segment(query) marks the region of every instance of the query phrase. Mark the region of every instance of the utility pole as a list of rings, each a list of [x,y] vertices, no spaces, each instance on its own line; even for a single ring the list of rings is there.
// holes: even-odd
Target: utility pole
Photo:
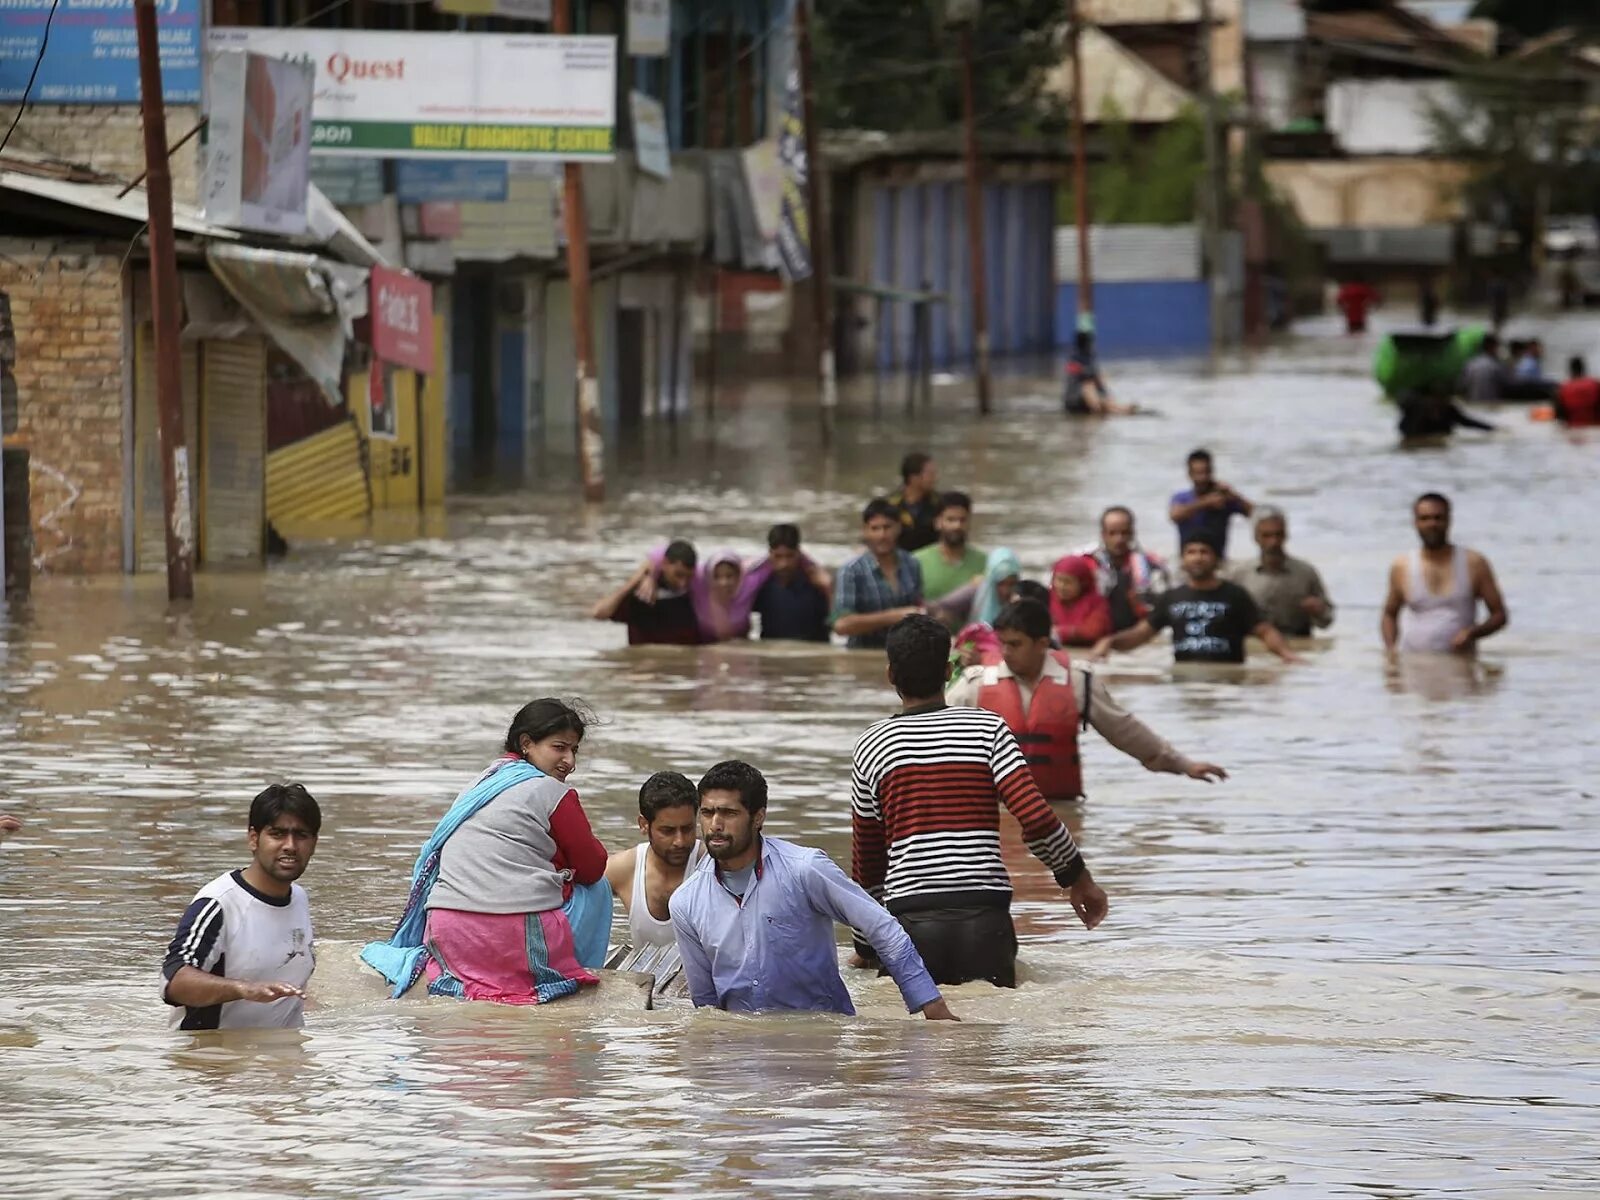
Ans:
[[[188,453],[183,419],[180,344],[181,321],[172,208],[172,192],[166,135],[155,0],[134,0],[140,76],[150,255],[150,279],[156,365],[156,381],[169,601],[193,599],[193,544]]]
[[[1068,7],[1072,85],[1072,121],[1074,141],[1074,190],[1078,269],[1077,298],[1077,331],[1093,336],[1095,332],[1089,202],[1086,160],[1086,139],[1083,112],[1083,79],[1080,49],[1081,20],[1078,0],[1068,0]]]
[[[986,416],[991,412],[990,375],[990,353],[986,301],[986,277],[983,228],[983,201],[977,144],[973,66],[972,25],[969,21],[960,31],[965,139],[966,201],[969,249],[969,263],[979,411]]]
[[[1213,346],[1220,342],[1223,333],[1224,311],[1222,288],[1222,227],[1224,195],[1220,177],[1221,160],[1219,150],[1212,49],[1213,21],[1212,0],[1199,0],[1198,72],[1202,101],[1204,167],[1203,202],[1203,236],[1209,273],[1208,284],[1209,316]]]
[[[585,500],[596,503],[604,499],[604,449],[601,425],[599,388],[595,373],[591,324],[589,253],[581,163],[569,162],[563,165],[563,203],[567,245],[567,260],[572,309],[576,379],[577,429],[579,464]],[[571,0],[553,0],[552,27],[559,36],[572,33]]]
[[[825,208],[822,169],[814,112],[814,93],[810,31],[810,0],[797,0],[795,13],[798,63],[804,131],[808,220],[812,278],[814,335],[818,352],[818,372],[823,443],[828,446],[832,440],[837,402],[836,364],[833,341],[831,228]]]

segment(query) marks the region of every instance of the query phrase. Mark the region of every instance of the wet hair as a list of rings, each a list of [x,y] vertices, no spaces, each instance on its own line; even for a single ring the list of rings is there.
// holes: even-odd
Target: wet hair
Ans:
[[[1277,521],[1283,524],[1287,531],[1287,518],[1285,512],[1280,508],[1268,505],[1260,505],[1255,510],[1253,520],[1253,528],[1258,528],[1264,523],[1270,521]]]
[[[1192,464],[1196,462],[1203,462],[1209,464],[1213,464],[1213,456],[1209,450],[1202,448],[1198,448],[1190,452],[1186,459],[1187,463]]]
[[[517,712],[506,735],[504,747],[506,753],[521,756],[521,738],[525,736],[536,743],[561,732],[573,732],[581,742],[587,725],[593,716],[582,712],[577,706],[553,697],[546,697],[530,702]]]
[[[936,508],[936,516],[951,508],[959,508],[971,512],[973,505],[969,495],[959,491],[949,491],[942,494]]]
[[[711,791],[725,790],[736,792],[747,813],[753,815],[766,809],[768,800],[768,789],[766,781],[760,771],[748,763],[740,760],[729,760],[718,763],[708,770],[699,782],[698,794],[701,798]]]
[[[1014,601],[1002,609],[993,622],[993,628],[997,633],[1008,630],[1019,632],[1032,639],[1048,639],[1051,634],[1051,619],[1049,611],[1044,605],[1033,599],[1023,599]]]
[[[767,537],[768,549],[777,549],[781,548],[798,550],[801,543],[801,532],[795,524],[781,523],[772,526],[769,530]]]
[[[1012,592],[1014,602],[1025,600],[1036,602],[1048,609],[1050,594],[1050,589],[1043,583],[1033,580],[1019,580],[1014,586]]]
[[[902,619],[888,631],[886,646],[890,680],[903,698],[917,699],[942,695],[944,683],[948,677],[951,635],[944,623],[924,614],[913,614]]]
[[[1132,510],[1123,505],[1112,505],[1103,510],[1100,517],[1100,525],[1103,530],[1106,521],[1113,515],[1125,515],[1129,520],[1130,526],[1135,526],[1135,518]]]
[[[1569,376],[1574,379],[1582,378],[1587,372],[1586,361],[1582,355],[1570,357],[1568,365]]]
[[[677,539],[669,543],[664,552],[663,557],[665,561],[676,563],[690,569],[694,568],[697,563],[697,554],[692,544],[685,540]]]
[[[900,468],[902,481],[908,481],[921,473],[932,460],[931,456],[924,452],[910,452],[903,457]]]
[[[1518,357],[1525,353],[1531,343],[1524,339],[1511,339],[1508,344],[1508,352],[1512,358]]]
[[[1427,492],[1417,497],[1413,505],[1413,512],[1424,503],[1429,502],[1438,503],[1444,507],[1447,514],[1451,511],[1451,502],[1445,495],[1435,492]]]
[[[272,784],[259,793],[252,801],[248,817],[248,829],[254,831],[265,830],[286,814],[299,818],[313,836],[319,835],[322,818],[318,804],[305,787],[300,783]]]
[[[885,498],[879,497],[868,502],[862,512],[862,520],[863,524],[878,518],[886,518],[899,524],[900,515],[896,507]]]
[[[1221,557],[1221,549],[1217,538],[1209,532],[1196,530],[1183,536],[1181,549],[1186,549],[1191,545],[1202,545],[1210,549],[1216,556]]]
[[[684,806],[696,807],[698,798],[694,783],[680,772],[662,771],[651,775],[641,786],[639,793],[639,813],[651,824],[659,813],[667,809]]]

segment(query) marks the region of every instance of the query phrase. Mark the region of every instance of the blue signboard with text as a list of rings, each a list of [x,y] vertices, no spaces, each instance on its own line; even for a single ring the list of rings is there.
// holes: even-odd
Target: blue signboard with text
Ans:
[[[132,0],[35,0],[0,0],[0,103],[14,104],[22,102],[49,104],[136,104],[140,98],[137,38]],[[173,104],[199,104],[201,88],[201,0],[156,0],[164,100]],[[37,61],[38,69],[31,88],[27,87]]]
[[[505,202],[508,194],[508,165],[506,161],[400,159],[397,163],[397,197],[400,204],[415,204],[456,201]]]

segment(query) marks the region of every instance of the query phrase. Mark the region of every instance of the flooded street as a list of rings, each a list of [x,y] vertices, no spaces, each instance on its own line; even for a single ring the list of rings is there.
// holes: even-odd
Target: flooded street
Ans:
[[[20,1195],[421,1197],[516,1196],[1591,1196],[1600,1191],[1600,754],[1595,749],[1600,438],[1575,439],[1508,406],[1496,434],[1403,453],[1364,369],[1370,345],[1311,335],[1248,362],[1112,366],[1119,395],[1159,407],[1161,418],[1066,423],[1049,379],[1006,378],[997,417],[978,423],[966,387],[937,388],[933,416],[853,400],[831,456],[819,449],[808,388],[723,390],[712,436],[705,414],[620,447],[604,511],[584,514],[566,462],[538,488],[457,497],[445,513],[356,542],[304,540],[262,575],[201,574],[192,613],[168,617],[159,577],[43,581],[0,625],[0,805],[28,826],[0,849],[0,1105],[9,1192]],[[1146,772],[1087,735],[1088,800],[1073,828],[1111,901],[1110,917],[1089,935],[1035,860],[1013,856],[1023,987],[949,989],[955,1027],[907,1017],[892,982],[847,972],[860,1019],[636,1011],[601,997],[528,1011],[442,1001],[388,1004],[354,964],[358,944],[391,931],[417,848],[453,796],[491,759],[514,709],[539,694],[579,695],[601,715],[572,780],[608,849],[635,841],[636,788],[647,773],[749,757],[773,786],[768,829],[849,859],[848,761],[856,734],[895,705],[879,654],[794,645],[625,650],[622,627],[588,621],[588,609],[667,534],[754,552],[772,521],[797,520],[812,554],[834,568],[855,548],[861,502],[890,485],[905,449],[931,449],[945,485],[975,494],[974,543],[1012,546],[1036,579],[1062,551],[1089,542],[1105,504],[1130,504],[1150,549],[1174,552],[1165,508],[1194,445],[1212,448],[1221,480],[1289,513],[1290,552],[1318,565],[1339,608],[1335,627],[1290,668],[1259,652],[1247,669],[1174,675],[1166,639],[1106,667],[1114,694],[1182,750],[1227,766],[1234,778],[1216,787]],[[156,977],[173,926],[197,886],[245,860],[244,811],[267,781],[301,779],[323,803],[324,834],[307,876],[321,956],[304,1035],[169,1035]],[[1386,666],[1376,630],[1389,559],[1416,544],[1408,505],[1424,489],[1455,498],[1455,538],[1492,558],[1512,616],[1478,659]],[[1593,320],[1550,330],[1548,366],[1595,341]]]

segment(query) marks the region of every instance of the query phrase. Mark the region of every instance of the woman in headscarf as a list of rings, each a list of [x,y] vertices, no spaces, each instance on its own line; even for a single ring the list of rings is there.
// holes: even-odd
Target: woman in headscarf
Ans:
[[[1098,589],[1096,563],[1085,555],[1068,555],[1057,561],[1052,572],[1050,607],[1052,623],[1056,636],[1063,646],[1089,646],[1112,633],[1111,616],[1108,602]]]
[[[997,548],[988,555],[985,573],[976,583],[947,597],[941,608],[966,592],[971,596],[968,621],[955,636],[952,646],[952,665],[958,668],[999,660],[999,642],[991,627],[999,613],[1014,597],[1014,591],[1021,575],[1020,561],[1014,552],[1006,548]]]
[[[457,799],[418,854],[406,907],[392,939],[365,946],[361,958],[385,976],[397,998],[425,974],[430,994],[513,1004],[547,1003],[599,981],[592,971],[604,964],[611,923],[612,892],[605,878],[606,850],[595,837],[576,793],[565,781],[576,766],[586,718],[564,701],[544,697],[521,708],[509,728],[502,753]]]

